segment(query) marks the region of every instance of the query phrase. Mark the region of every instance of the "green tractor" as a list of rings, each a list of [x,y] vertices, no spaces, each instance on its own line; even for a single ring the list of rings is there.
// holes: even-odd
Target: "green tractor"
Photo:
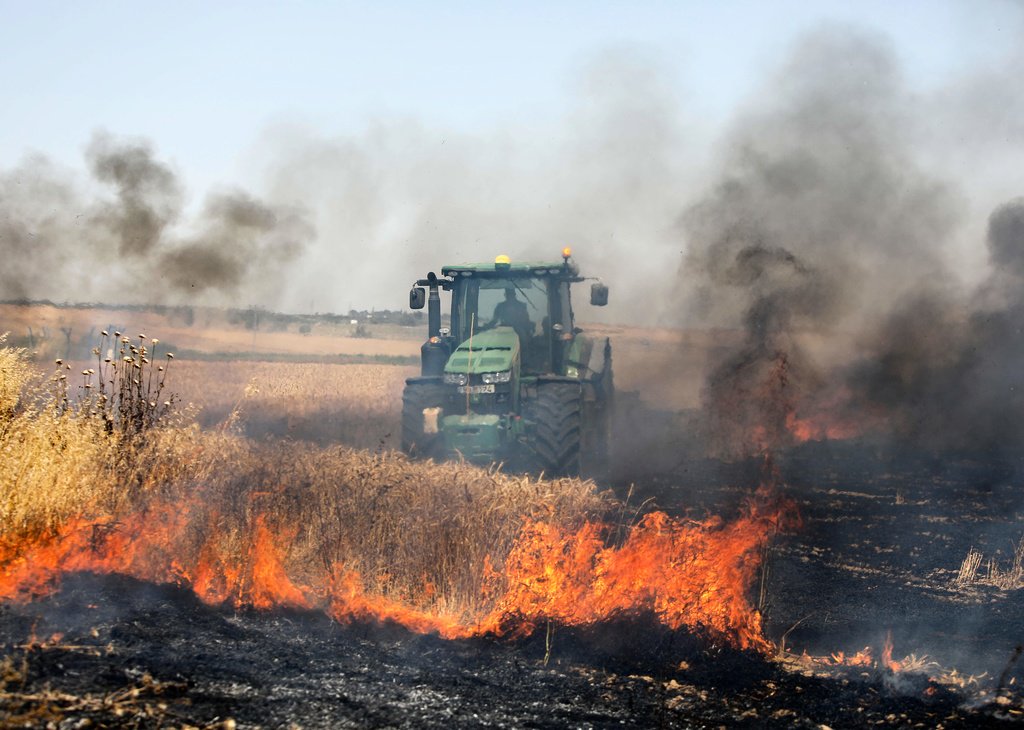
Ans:
[[[605,465],[613,390],[611,348],[608,338],[598,341],[575,326],[570,294],[570,285],[585,281],[566,247],[561,261],[512,263],[507,256],[498,256],[494,263],[443,266],[440,278],[432,272],[416,283],[410,293],[410,308],[428,310],[428,340],[421,346],[422,376],[407,379],[403,397],[402,449],[409,454],[438,459],[456,455],[475,463],[503,462],[511,467],[555,476],[602,473]],[[607,305],[608,287],[596,280],[591,286],[590,301],[595,306]],[[450,327],[442,327],[441,292],[450,292]]]

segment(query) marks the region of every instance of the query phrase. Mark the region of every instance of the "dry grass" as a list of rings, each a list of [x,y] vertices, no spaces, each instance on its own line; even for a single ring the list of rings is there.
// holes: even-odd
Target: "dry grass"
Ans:
[[[8,422],[12,419],[25,385],[31,377],[31,370],[26,360],[27,352],[22,348],[11,348],[5,346],[8,334],[0,334],[0,424]]]
[[[353,447],[372,449],[397,446],[401,415],[401,395],[405,379],[417,373],[417,368],[396,365],[340,364],[301,364],[254,362],[181,362],[176,363],[174,386],[182,401],[197,406],[199,423],[206,428],[217,427],[229,420],[238,425],[246,435],[256,438],[268,435],[311,441],[323,444],[341,442]]]
[[[996,559],[991,557],[986,560],[983,553],[973,548],[967,554],[954,581],[957,586],[988,585],[1004,590],[1024,589],[1024,536],[1014,546],[1008,564],[1002,564]]]
[[[487,561],[500,566],[526,516],[573,528],[605,512],[609,501],[594,494],[592,484],[578,480],[540,481],[458,464],[416,463],[394,453],[247,438],[231,428],[203,430],[194,421],[165,419],[134,439],[109,429],[86,408],[54,409],[52,393],[28,387],[25,354],[3,349],[1,377],[29,388],[0,424],[0,448],[6,468],[0,472],[0,550],[16,557],[21,546],[57,533],[67,521],[80,517],[125,520],[168,505],[187,518],[171,546],[181,565],[196,565],[213,543],[219,556],[244,570],[258,525],[265,524],[278,536],[289,576],[301,585],[322,585],[339,565],[362,574],[367,590],[429,610],[448,613],[472,612],[480,607]],[[392,407],[388,389],[401,382],[402,373],[356,366],[349,376],[360,384],[378,376],[374,397],[352,393],[342,396],[336,372],[328,366],[267,366],[279,377],[257,385],[260,398],[276,407],[314,414],[331,397],[350,414]],[[244,387],[228,366],[203,365],[211,389],[222,399]],[[252,406],[242,398],[241,415]],[[292,374],[297,382],[285,380],[283,372]]]

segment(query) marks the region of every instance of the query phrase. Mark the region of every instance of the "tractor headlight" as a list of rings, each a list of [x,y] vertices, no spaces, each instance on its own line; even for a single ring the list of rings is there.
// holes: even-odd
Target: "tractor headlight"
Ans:
[[[484,384],[506,383],[510,381],[511,377],[511,370],[501,371],[502,372],[486,373],[482,374],[481,379]]]
[[[443,380],[445,384],[461,386],[466,385],[468,381],[468,375],[463,373],[449,373],[445,372],[443,376]]]

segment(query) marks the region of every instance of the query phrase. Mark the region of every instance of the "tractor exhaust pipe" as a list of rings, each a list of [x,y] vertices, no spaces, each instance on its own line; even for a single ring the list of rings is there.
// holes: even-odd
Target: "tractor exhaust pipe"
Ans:
[[[429,290],[427,306],[428,312],[428,338],[439,337],[441,325],[441,302],[438,289],[438,281],[435,272],[428,272],[427,279]]]

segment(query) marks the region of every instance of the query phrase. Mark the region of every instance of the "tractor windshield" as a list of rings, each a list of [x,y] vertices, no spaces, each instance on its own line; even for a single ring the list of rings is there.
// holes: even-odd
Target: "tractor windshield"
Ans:
[[[525,347],[532,337],[542,333],[549,317],[548,290],[547,281],[530,278],[482,278],[463,278],[458,282],[453,313],[453,329],[459,343],[469,338],[471,329],[477,332],[499,326],[512,326],[520,336],[521,344]]]
[[[512,277],[474,276],[458,278],[454,286],[452,306],[452,333],[459,345],[469,339],[471,331],[477,333],[500,326],[512,327],[520,338],[523,372],[536,373],[550,372],[552,367],[553,324],[560,324],[563,331],[573,331],[568,282],[551,277]]]

